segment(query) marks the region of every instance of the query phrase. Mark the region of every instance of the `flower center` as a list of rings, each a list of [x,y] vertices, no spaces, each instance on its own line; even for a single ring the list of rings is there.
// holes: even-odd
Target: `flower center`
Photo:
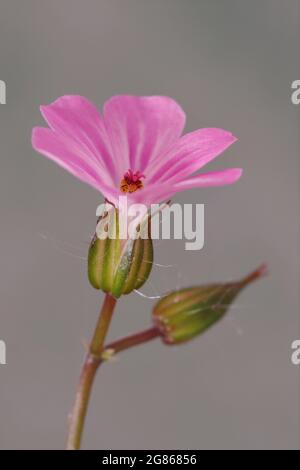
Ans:
[[[120,190],[125,193],[127,192],[132,193],[139,189],[143,188],[143,184],[141,180],[141,179],[146,177],[139,171],[138,171],[134,173],[130,168],[124,175],[120,183]]]

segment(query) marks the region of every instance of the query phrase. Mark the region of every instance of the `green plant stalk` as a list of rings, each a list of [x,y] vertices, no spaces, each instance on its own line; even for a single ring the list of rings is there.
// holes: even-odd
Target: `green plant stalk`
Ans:
[[[92,387],[97,369],[102,359],[101,354],[116,303],[116,299],[109,294],[106,294],[105,299],[100,314],[88,352],[84,362],[80,377],[74,405],[70,417],[69,431],[67,441],[67,450],[78,450],[80,447],[82,434]]]
[[[122,338],[111,343],[104,348],[102,353],[100,362],[104,362],[108,360],[116,354],[120,352],[150,341],[161,336],[159,331],[156,327],[152,327],[148,329],[135,334]]]
[[[67,445],[67,450],[79,450],[88,406],[92,387],[97,370],[101,363],[105,362],[118,353],[125,350],[145,343],[159,337],[160,333],[156,327],[152,327],[148,329],[115,341],[104,347],[103,346],[110,323],[116,302],[116,299],[107,294],[105,299],[89,350],[82,369],[74,405],[70,419],[70,424]]]

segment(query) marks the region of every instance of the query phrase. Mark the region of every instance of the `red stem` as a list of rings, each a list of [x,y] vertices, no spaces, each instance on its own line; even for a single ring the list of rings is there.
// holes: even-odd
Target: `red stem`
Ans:
[[[139,333],[128,336],[115,341],[106,346],[103,351],[102,360],[103,362],[103,355],[105,358],[105,353],[112,350],[114,354],[138,345],[143,344],[147,342],[160,336],[159,330],[155,327],[150,328]]]

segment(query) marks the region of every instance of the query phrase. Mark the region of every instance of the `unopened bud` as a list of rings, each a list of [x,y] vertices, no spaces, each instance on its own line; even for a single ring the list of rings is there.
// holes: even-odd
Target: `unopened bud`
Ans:
[[[202,286],[182,289],[169,294],[158,302],[154,308],[153,313],[153,320],[161,335],[164,342],[168,344],[175,344],[187,341],[202,333],[216,322],[222,318],[235,298],[243,288],[253,281],[260,278],[266,274],[267,270],[265,265],[263,265],[243,279],[239,281],[220,284],[213,284]]]
[[[149,276],[151,271],[153,260],[153,248],[152,241],[150,237],[150,221],[146,228],[147,234],[146,238],[138,237],[137,238],[129,237],[121,238],[120,233],[121,233],[119,212],[116,208],[111,213],[109,230],[106,226],[105,223],[101,224],[107,216],[106,212],[100,219],[100,225],[98,222],[98,229],[90,245],[88,256],[88,274],[89,280],[93,287],[100,289],[108,293],[117,298],[124,294],[128,294],[134,290],[140,288],[145,282]],[[111,233],[106,236],[104,236],[108,229]]]

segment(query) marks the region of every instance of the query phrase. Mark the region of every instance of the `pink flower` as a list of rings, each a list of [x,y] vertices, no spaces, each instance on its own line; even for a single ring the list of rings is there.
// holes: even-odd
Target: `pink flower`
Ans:
[[[234,168],[193,175],[200,169],[229,147],[237,139],[229,132],[216,128],[203,128],[181,136],[185,123],[185,114],[179,105],[171,98],[160,96],[141,97],[133,96],[114,96],[105,103],[102,116],[95,106],[84,97],[72,95],[59,98],[50,105],[41,106],[41,112],[50,128],[35,127],[32,134],[32,145],[39,152],[53,160],[76,177],[97,189],[111,202],[117,205],[119,196],[127,194],[130,203],[137,202],[149,205],[169,198],[177,192],[196,187],[219,186],[233,183],[239,179],[242,173],[242,169]]]

